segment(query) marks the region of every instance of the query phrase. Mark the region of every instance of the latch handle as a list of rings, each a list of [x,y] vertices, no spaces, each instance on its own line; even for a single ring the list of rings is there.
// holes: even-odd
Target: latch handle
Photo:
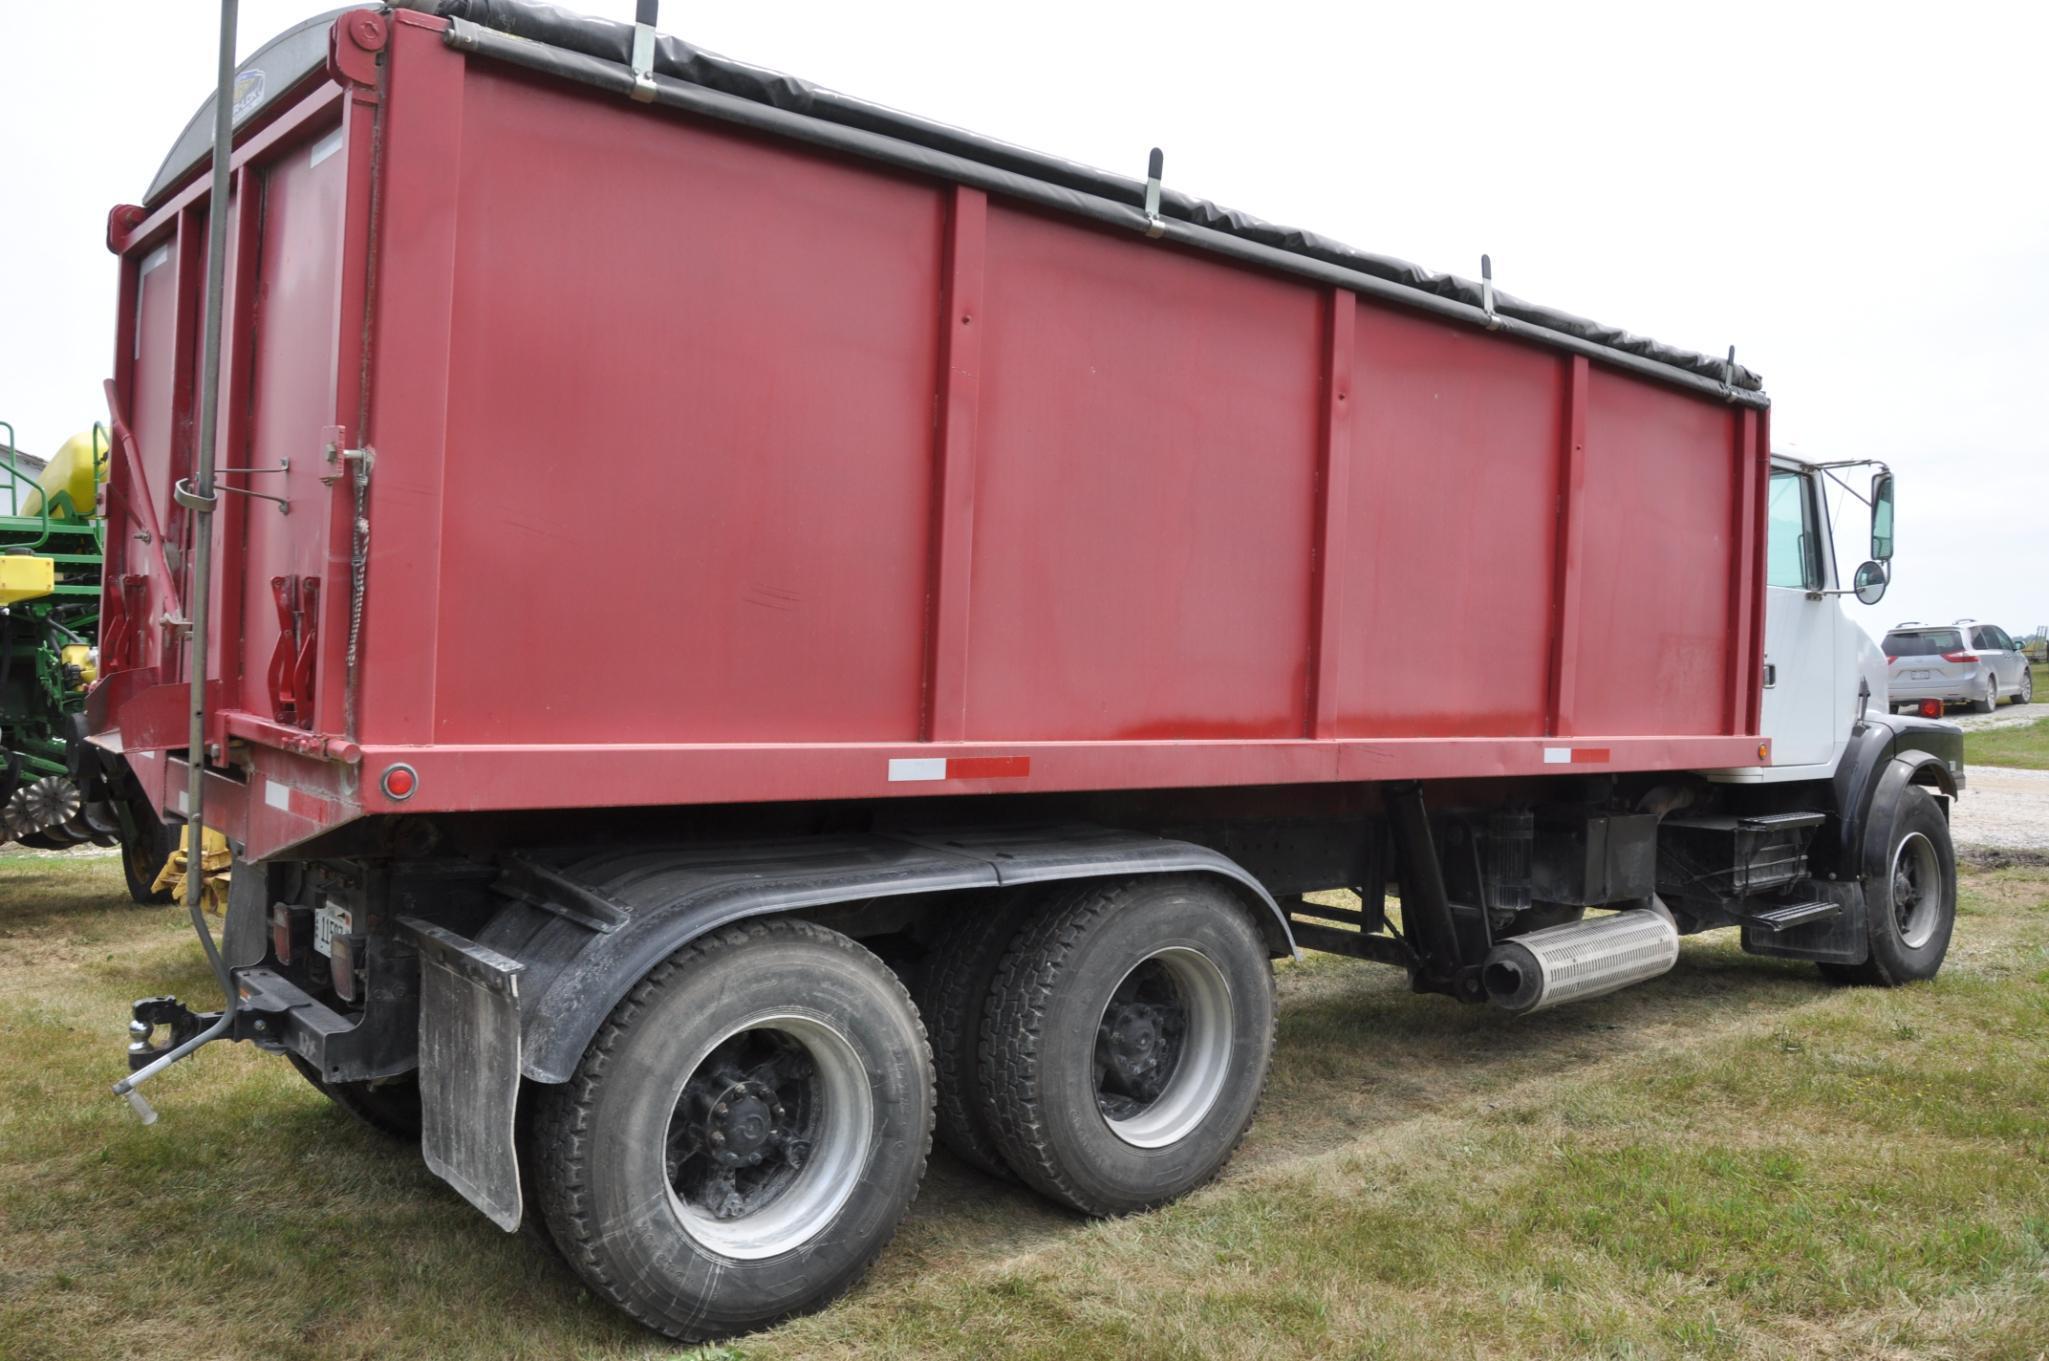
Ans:
[[[631,97],[638,102],[653,102],[656,96],[656,89],[653,77],[653,58],[659,0],[638,0],[631,46],[631,65],[634,81]]]
[[[1162,187],[1163,153],[1161,148],[1155,147],[1150,150],[1145,190],[1144,211],[1147,222],[1147,236],[1156,239],[1163,235],[1165,225],[1159,214]]]

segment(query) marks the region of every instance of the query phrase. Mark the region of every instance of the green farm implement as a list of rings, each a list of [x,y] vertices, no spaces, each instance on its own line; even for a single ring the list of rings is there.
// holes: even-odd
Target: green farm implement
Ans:
[[[104,524],[98,513],[98,491],[105,480],[109,446],[103,428],[72,438],[38,471],[16,449],[14,428],[2,421],[7,443],[0,447],[0,842],[12,839],[32,848],[60,849],[88,841],[102,845],[125,845],[131,889],[141,901],[159,900],[152,886],[165,839],[156,821],[93,774],[100,764],[82,760],[86,694],[97,674],[97,641]]]

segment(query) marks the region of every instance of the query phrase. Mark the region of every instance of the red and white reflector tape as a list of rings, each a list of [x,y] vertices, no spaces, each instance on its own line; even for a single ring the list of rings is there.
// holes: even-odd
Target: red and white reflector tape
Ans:
[[[1025,777],[1030,775],[1031,760],[1030,756],[893,758],[888,761],[888,781],[893,782],[908,782]]]
[[[1543,751],[1543,763],[1548,765],[1561,764],[1603,764],[1611,762],[1611,750],[1604,747],[1545,747]]]

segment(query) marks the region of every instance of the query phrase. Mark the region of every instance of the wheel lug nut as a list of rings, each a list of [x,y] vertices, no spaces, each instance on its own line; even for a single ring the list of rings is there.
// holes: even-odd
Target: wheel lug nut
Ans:
[[[714,1106],[714,1113],[716,1116],[723,1117],[727,1115],[730,1110],[726,1102],[722,1101]]]
[[[725,1141],[725,1135],[723,1131],[714,1129],[709,1136],[710,1142],[716,1145],[722,1145]]]

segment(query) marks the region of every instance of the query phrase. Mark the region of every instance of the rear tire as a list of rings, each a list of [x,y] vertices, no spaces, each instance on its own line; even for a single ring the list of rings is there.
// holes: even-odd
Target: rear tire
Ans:
[[[1996,678],[1988,677],[1984,696],[1971,702],[1970,708],[1974,713],[1987,714],[1994,712],[1998,704],[1998,696]]]
[[[925,959],[918,1006],[930,1036],[937,1081],[937,1137],[959,1159],[990,1175],[1015,1180],[992,1130],[979,1053],[991,983],[1025,916],[1039,900],[1029,893],[1012,891],[996,898],[961,901],[954,910],[958,914],[942,928]]]
[[[1953,932],[1956,912],[1956,875],[1954,851],[1946,819],[1927,789],[1910,785],[1897,806],[1887,844],[1887,873],[1864,882],[1869,957],[1860,965],[1820,964],[1823,975],[1839,983],[1891,987],[1933,978],[1939,970]]]
[[[417,1144],[421,1133],[421,1106],[416,1074],[372,1082],[327,1082],[313,1065],[296,1053],[287,1052],[286,1056],[295,1068],[309,1083],[362,1124],[387,1137]]]
[[[899,980],[876,956],[839,933],[802,920],[781,920],[731,927],[688,945],[651,972],[615,1009],[566,1084],[539,1093],[533,1136],[541,1171],[536,1199],[556,1243],[590,1288],[651,1329],[690,1343],[747,1331],[823,1306],[853,1286],[882,1251],[917,1192],[929,1152],[933,1120],[932,1063],[923,1028]]]
[[[1164,876],[1088,884],[1025,927],[1000,965],[992,986],[980,1053],[994,1132],[1007,1163],[1035,1190],[1087,1214],[1118,1216],[1181,1197],[1215,1177],[1242,1141],[1263,1092],[1273,1043],[1273,981],[1266,947],[1241,903],[1223,885],[1203,876]]]

